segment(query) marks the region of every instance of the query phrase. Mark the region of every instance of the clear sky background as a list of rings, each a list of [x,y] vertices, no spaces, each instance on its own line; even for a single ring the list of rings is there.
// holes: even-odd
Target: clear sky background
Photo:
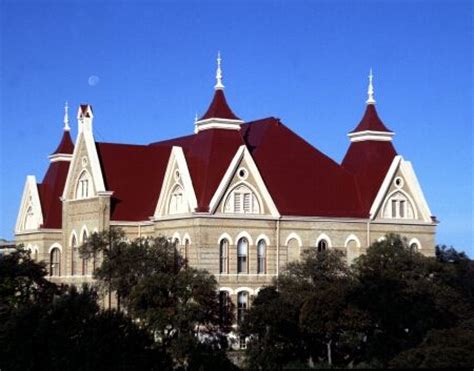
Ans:
[[[225,94],[234,112],[246,121],[275,115],[302,137],[337,161],[341,161],[349,145],[347,133],[355,127],[364,112],[369,68],[373,66],[377,109],[384,123],[396,133],[394,143],[398,152],[412,162],[431,209],[441,222],[438,228],[437,242],[454,246],[474,257],[473,229],[473,73],[472,2],[468,1],[74,1],[39,1],[0,0],[1,25],[0,236],[11,240],[26,176],[33,173],[40,183],[49,163],[47,157],[56,147],[62,134],[63,105],[67,99],[71,108],[73,139],[77,134],[76,110],[79,103],[93,104],[95,137],[99,141],[135,143],[141,144],[192,133],[195,113],[204,114],[213,93],[216,51],[222,51]]]

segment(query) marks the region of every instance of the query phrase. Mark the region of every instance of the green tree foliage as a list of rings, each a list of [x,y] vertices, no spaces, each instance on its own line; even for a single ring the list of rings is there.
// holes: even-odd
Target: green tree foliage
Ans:
[[[174,244],[165,238],[141,238],[131,241],[125,240],[123,232],[116,230],[93,235],[80,250],[82,256],[103,255],[102,265],[96,269],[94,275],[104,289],[116,292],[122,305],[128,313],[144,327],[152,333],[157,343],[170,354],[175,363],[175,367],[185,367],[192,368],[197,359],[203,358],[198,354],[207,352],[209,356],[205,358],[209,363],[214,355],[217,363],[222,361],[225,348],[225,334],[232,323],[232,315],[228,313],[226,322],[222,323],[217,283],[214,277],[205,271],[190,267],[177,250]]]
[[[247,350],[247,360],[249,368],[272,369],[283,369],[294,364],[319,367],[329,366],[336,367],[429,367],[466,366],[472,359],[472,331],[471,323],[474,316],[473,287],[474,283],[473,262],[466,255],[444,247],[437,248],[437,258],[426,257],[410,249],[406,240],[396,235],[388,235],[385,240],[375,243],[350,267],[346,266],[341,253],[337,251],[317,252],[313,250],[304,254],[301,261],[289,264],[286,270],[274,283],[273,287],[260,291],[251,308],[242,327],[242,331],[253,338]]]
[[[0,323],[0,368],[7,370],[41,370],[45,369],[62,370],[125,369],[157,369],[170,368],[166,356],[153,346],[153,338],[123,314],[118,312],[101,310],[97,304],[97,293],[86,285],[79,291],[74,287],[69,288],[56,286],[45,279],[46,273],[44,266],[31,260],[26,252],[19,250],[13,254],[0,257],[0,285],[3,311]]]

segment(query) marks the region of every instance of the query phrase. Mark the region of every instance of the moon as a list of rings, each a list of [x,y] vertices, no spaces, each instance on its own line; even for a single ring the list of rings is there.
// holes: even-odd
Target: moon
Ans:
[[[100,80],[98,76],[94,75],[93,75],[88,78],[88,85],[91,86],[96,86],[99,82]]]

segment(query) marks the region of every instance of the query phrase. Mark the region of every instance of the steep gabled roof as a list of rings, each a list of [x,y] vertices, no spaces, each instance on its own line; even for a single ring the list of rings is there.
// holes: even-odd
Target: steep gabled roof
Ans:
[[[269,118],[242,125],[241,133],[253,157],[267,187],[281,215],[311,216],[354,217],[363,217],[367,215],[362,211],[354,178],[338,164],[305,141],[275,118]]]
[[[355,129],[351,133],[366,131],[388,132],[392,132],[384,124],[378,115],[374,104],[369,104],[366,106],[366,110],[362,119]]]
[[[228,104],[222,89],[216,89],[213,99],[207,111],[199,120],[200,121],[212,118],[216,118],[236,120],[240,120],[240,118],[235,115],[232,111]]]
[[[69,130],[65,130],[64,129],[62,138],[58,146],[54,152],[53,151],[52,155],[59,154],[72,154],[74,150],[74,146]]]
[[[39,193],[43,215],[43,228],[62,228],[62,203],[60,199],[62,195],[68,173],[70,162],[68,161],[58,161],[50,163],[49,167],[42,182],[38,186]]]

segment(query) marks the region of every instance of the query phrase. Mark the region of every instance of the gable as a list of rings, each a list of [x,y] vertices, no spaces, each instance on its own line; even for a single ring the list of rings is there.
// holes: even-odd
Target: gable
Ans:
[[[210,203],[210,213],[245,214],[260,214],[271,215],[277,217],[279,213],[251,155],[246,146],[242,145],[237,151],[220,184]]]
[[[414,220],[427,222],[431,222],[431,212],[422,191],[410,162],[404,160],[401,156],[397,156],[392,163],[373,204],[370,212],[371,218],[376,219],[407,220]]]
[[[15,233],[39,229],[43,223],[43,216],[36,178],[30,175],[26,180],[18,214],[15,229]]]
[[[189,213],[193,212],[197,207],[197,201],[188,167],[182,148],[175,145],[171,150],[158,201],[154,213],[154,217],[169,215]]]

